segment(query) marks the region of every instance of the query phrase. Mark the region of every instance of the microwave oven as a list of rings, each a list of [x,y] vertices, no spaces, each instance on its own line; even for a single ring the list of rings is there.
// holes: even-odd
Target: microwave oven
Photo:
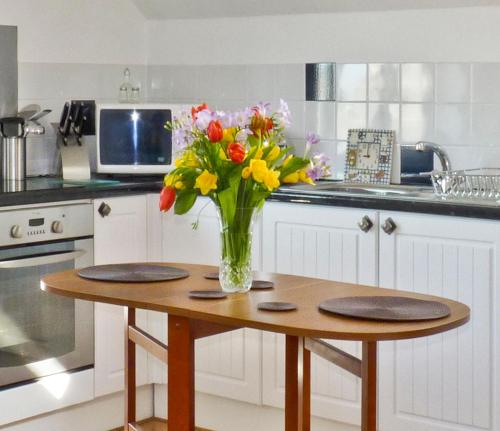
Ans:
[[[167,104],[97,104],[96,109],[97,172],[112,174],[165,174],[171,169],[173,154],[172,136],[170,131],[165,129],[166,122],[171,121],[174,114],[179,110],[179,106]]]

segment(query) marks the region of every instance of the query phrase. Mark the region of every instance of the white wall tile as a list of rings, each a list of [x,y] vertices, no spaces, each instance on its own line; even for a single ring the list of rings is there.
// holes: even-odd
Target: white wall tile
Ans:
[[[500,147],[500,104],[472,104],[472,119],[471,123],[472,131],[472,135],[471,139],[474,146],[495,146]]]
[[[472,65],[472,102],[477,103],[498,103],[500,99],[500,63],[481,63]]]
[[[304,140],[305,134],[305,101],[289,101],[288,104],[291,114],[291,123],[290,127],[286,131],[286,135],[288,138],[299,139]],[[276,109],[276,105],[274,103],[272,108]]]
[[[401,80],[402,102],[432,102],[434,99],[434,64],[424,63],[410,63],[401,65]]]
[[[470,143],[470,104],[436,104],[435,121],[435,136],[436,142],[440,145],[455,146],[466,145]]]
[[[337,139],[346,141],[349,129],[360,128],[366,128],[367,124],[367,103],[343,103],[337,102]]]
[[[400,101],[400,80],[399,76],[400,64],[368,64],[369,76],[368,84],[369,88],[369,101],[392,102]]]
[[[304,64],[283,64],[275,66],[275,89],[274,94],[275,100],[284,99],[288,101],[305,101],[305,68]]]
[[[368,128],[395,130],[399,136],[400,104],[391,103],[370,103],[368,106]]]
[[[448,152],[453,169],[471,169],[492,167],[496,167],[500,166],[500,147],[483,147],[478,151],[472,151],[471,148],[465,147],[445,147],[446,151]]]
[[[247,69],[245,65],[225,65],[223,66],[215,65],[213,66],[200,66],[196,67],[197,71],[198,87],[199,94],[205,99],[230,100],[244,100],[246,97],[246,84]]]
[[[337,64],[336,69],[337,90],[336,91],[338,101],[365,101],[367,97],[367,64]]]
[[[275,92],[276,73],[277,69],[275,65],[247,65],[247,81],[245,84],[247,103],[254,104],[263,101],[270,101],[276,99]],[[286,94],[284,94],[282,98],[286,98]]]
[[[470,102],[471,70],[471,65],[466,63],[444,63],[436,65],[436,101],[439,103],[466,103]]]
[[[305,132],[311,132],[315,133],[321,137],[321,139],[335,139],[335,122],[336,118],[335,107],[335,102],[325,102],[307,101],[305,104]]]
[[[401,142],[408,143],[414,143],[421,140],[432,140],[434,137],[434,106],[431,104],[403,104],[401,107]]]

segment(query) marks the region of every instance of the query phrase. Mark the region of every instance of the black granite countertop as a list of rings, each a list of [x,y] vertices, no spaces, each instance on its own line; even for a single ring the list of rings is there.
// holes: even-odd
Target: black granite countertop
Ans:
[[[0,207],[36,204],[40,203],[57,202],[72,200],[92,199],[160,191],[162,186],[162,177],[135,178],[125,177],[117,179],[110,179],[106,177],[95,177],[88,181],[64,181],[60,178],[50,177],[33,177],[21,182],[0,182]]]
[[[96,177],[87,182],[68,182],[58,178],[48,177],[28,178],[24,183],[3,183],[3,189],[0,189],[0,207],[12,206],[85,199],[94,199],[145,193],[159,193],[162,186],[162,177],[124,177],[111,179],[107,177]],[[285,189],[277,191],[271,195],[270,200],[275,201],[306,204],[345,207],[432,214],[500,220],[500,203],[492,202],[488,203],[473,201],[468,202],[451,200],[445,200],[432,196],[426,199],[414,199],[407,197],[389,196],[354,196],[346,194],[339,194],[335,195]]]

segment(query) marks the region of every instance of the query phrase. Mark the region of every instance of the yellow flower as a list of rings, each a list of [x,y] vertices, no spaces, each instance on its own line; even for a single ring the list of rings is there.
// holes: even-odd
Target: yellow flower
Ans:
[[[168,174],[164,179],[164,186],[173,186],[176,182],[180,180],[180,175],[176,175],[171,173],[172,174]]]
[[[263,155],[263,151],[262,147],[259,147],[254,157],[252,158],[257,159],[261,159]]]
[[[299,174],[298,172],[294,172],[290,174],[283,178],[283,182],[286,183],[293,184],[298,182],[299,180]]]
[[[289,155],[285,160],[284,159],[283,166],[285,166],[293,159],[293,155]]]
[[[314,185],[314,181],[308,176],[305,170],[300,170],[298,173],[300,181],[306,183],[313,185]]]
[[[228,160],[228,159],[223,149],[221,148],[219,152],[219,158],[222,160]]]
[[[181,190],[185,188],[185,186],[183,182],[181,181],[176,181],[174,186],[177,190]]]
[[[242,171],[242,177],[243,179],[247,179],[249,178],[251,174],[251,170],[250,167],[245,167]]]
[[[223,130],[223,138],[222,140],[226,142],[233,142],[234,140],[236,128],[227,128]]]
[[[217,190],[217,176],[213,174],[206,170],[204,170],[196,179],[194,187],[200,189],[202,195],[206,195],[212,190]]]
[[[253,178],[256,182],[261,183],[263,182],[268,170],[266,162],[264,160],[252,159],[250,162],[250,168],[252,175]]]
[[[174,163],[177,168],[182,167],[196,168],[200,166],[199,162],[196,155],[193,151],[189,150],[185,150],[181,157],[176,159]]]
[[[279,172],[274,170],[268,169],[266,174],[264,178],[264,184],[270,192],[280,186],[279,176]]]
[[[268,154],[266,158],[267,162],[271,162],[275,160],[279,157],[281,151],[279,147],[278,146],[274,146]]]

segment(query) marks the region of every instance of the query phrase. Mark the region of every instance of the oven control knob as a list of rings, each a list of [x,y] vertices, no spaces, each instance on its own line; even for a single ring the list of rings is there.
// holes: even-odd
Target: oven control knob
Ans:
[[[59,234],[63,233],[63,223],[60,221],[54,221],[51,226],[51,229],[53,233],[55,233]]]
[[[15,225],[11,227],[10,234],[12,238],[19,239],[23,237],[23,233],[22,229],[19,225]]]

